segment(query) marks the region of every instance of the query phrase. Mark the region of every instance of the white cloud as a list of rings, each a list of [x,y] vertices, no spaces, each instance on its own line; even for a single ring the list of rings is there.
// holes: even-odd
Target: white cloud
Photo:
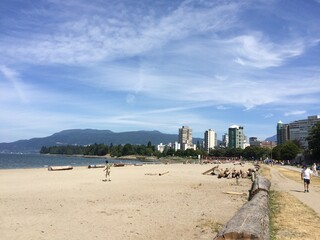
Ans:
[[[207,4],[194,10],[192,2],[186,2],[173,11],[158,19],[152,16],[130,16],[135,19],[129,19],[125,16],[119,15],[117,19],[113,16],[108,17],[108,13],[95,15],[86,14],[79,19],[77,18],[66,19],[61,17],[67,23],[57,22],[61,24],[50,33],[37,33],[25,36],[23,43],[19,40],[15,40],[3,38],[1,42],[1,50],[8,59],[13,56],[22,62],[48,64],[80,64],[121,58],[125,56],[132,56],[144,53],[155,48],[160,48],[165,44],[171,41],[204,32],[211,31],[209,32],[221,31],[229,28],[235,21],[235,13],[239,8],[238,4],[222,4],[207,8]],[[58,12],[56,18],[59,19],[59,14]]]
[[[298,111],[293,111],[284,113],[284,116],[288,116],[299,115],[303,115],[307,112],[304,110],[296,110]]]
[[[247,10],[250,4],[232,1],[186,1],[181,3],[171,2],[160,10],[145,4],[126,4],[120,1],[104,2],[50,0],[51,9],[36,4],[17,12],[21,17],[12,16],[10,26],[4,26],[4,34],[0,33],[0,109],[12,108],[11,117],[23,117],[28,121],[25,125],[26,129],[41,128],[41,133],[49,125],[65,128],[77,126],[120,129],[119,123],[124,130],[137,126],[142,128],[175,130],[188,119],[188,124],[194,127],[195,131],[202,132],[201,128],[224,128],[224,120],[211,120],[219,115],[231,114],[231,111],[216,111],[230,109],[241,112],[235,118],[258,111],[258,118],[272,120],[273,114],[261,114],[265,105],[277,118],[277,114],[289,116],[299,113],[311,112],[306,106],[312,106],[316,112],[320,97],[320,85],[318,57],[314,53],[318,51],[319,38],[305,25],[310,34],[306,38],[299,31],[287,33],[284,38],[270,34],[269,18],[261,18],[259,23],[252,22]],[[299,17],[293,16],[284,20],[284,31],[289,31],[290,21]],[[260,11],[265,11],[265,5],[260,1]],[[306,111],[291,112],[291,109],[307,109]],[[272,12],[274,2],[269,4],[268,11]],[[23,122],[14,121],[17,127],[23,126]],[[12,120],[1,116],[7,124]],[[101,111],[108,104],[108,113]],[[14,115],[22,110],[27,111],[21,115]],[[50,116],[51,120],[42,115]],[[314,54],[309,58],[308,54]]]
[[[220,105],[216,107],[218,110],[225,110],[230,109],[230,107],[226,107],[222,105]]]
[[[239,36],[228,41],[232,44],[236,54],[235,62],[241,65],[246,66],[260,68],[277,67],[283,64],[288,59],[299,55],[303,53],[304,49],[304,45],[299,42],[287,42],[284,46],[283,44],[279,45],[269,41],[265,37],[260,34],[255,34],[253,35],[247,35]]]
[[[264,115],[264,118],[267,119],[267,118],[271,118],[275,115],[271,113],[268,114]]]
[[[7,80],[11,83],[14,90],[13,94],[16,94],[22,102],[26,103],[27,101],[28,103],[28,99],[25,93],[25,88],[20,79],[18,72],[4,65],[0,65],[0,72],[4,77]],[[12,94],[11,91],[6,90],[2,89],[2,95],[6,95],[11,98],[12,98]],[[10,88],[10,86],[7,87]]]

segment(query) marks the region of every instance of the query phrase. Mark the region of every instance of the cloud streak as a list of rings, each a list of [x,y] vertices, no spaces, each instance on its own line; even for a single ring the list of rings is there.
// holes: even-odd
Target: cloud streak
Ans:
[[[257,36],[253,35],[248,35],[236,37],[235,39],[230,40],[232,45],[238,46],[235,50],[237,56],[234,61],[239,64],[245,66],[260,68],[264,68],[275,67],[281,66],[286,60],[291,58],[302,54],[304,50],[304,45],[298,42],[288,43],[284,46],[285,45],[280,45],[264,40],[266,38],[262,36]]]
[[[8,80],[11,84],[14,90],[14,93],[17,95],[21,102],[25,103],[28,102],[28,99],[25,93],[24,87],[22,83],[21,82],[18,72],[4,65],[0,65],[0,72],[6,80]],[[5,89],[3,87],[2,92],[3,96],[4,95],[8,94],[8,92],[3,90]]]

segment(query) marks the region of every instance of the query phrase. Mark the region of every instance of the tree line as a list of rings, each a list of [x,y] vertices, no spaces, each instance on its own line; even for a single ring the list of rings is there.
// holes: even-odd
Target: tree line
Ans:
[[[155,147],[149,141],[147,145],[135,145],[129,144],[121,145],[117,145],[109,144],[111,145],[99,144],[95,143],[95,144],[85,146],[75,145],[71,145],[51,146],[49,147],[43,146],[40,151],[41,154],[54,154],[73,155],[77,155],[100,156],[104,156],[108,154],[115,157],[119,157],[129,155],[135,155],[152,156],[155,152]]]
[[[118,157],[130,155],[150,156],[161,157],[175,156],[180,157],[193,157],[195,158],[199,155],[203,156],[216,157],[234,157],[248,159],[252,160],[255,159],[259,159],[268,158],[271,154],[271,149],[267,148],[252,146],[248,147],[244,149],[238,148],[234,149],[228,148],[220,148],[212,149],[208,152],[203,149],[199,149],[175,150],[169,147],[165,147],[164,151],[162,152],[157,151],[150,141],[147,145],[134,145],[130,144],[120,145],[114,145],[96,144],[85,146],[75,146],[73,145],[42,147],[40,151],[41,154],[51,154],[74,155],[103,156],[108,154],[114,157]],[[292,156],[297,152],[292,150],[291,144],[286,144],[279,153],[273,153],[276,157],[276,159],[281,159],[280,154],[287,157],[284,153],[291,152]]]

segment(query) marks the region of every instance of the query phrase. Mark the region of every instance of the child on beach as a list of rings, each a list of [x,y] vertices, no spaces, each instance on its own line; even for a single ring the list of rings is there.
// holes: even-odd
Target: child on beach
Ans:
[[[103,181],[111,181],[110,176],[110,163],[109,165],[108,161],[106,161],[106,165],[104,171],[105,171],[105,175],[106,179]]]

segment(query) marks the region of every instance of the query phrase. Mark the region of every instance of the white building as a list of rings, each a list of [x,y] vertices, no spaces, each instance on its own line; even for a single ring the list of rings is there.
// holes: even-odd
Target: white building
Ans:
[[[306,119],[300,120],[295,121],[291,123],[289,123],[289,139],[292,140],[296,140],[304,147],[308,147],[308,143],[306,139],[308,136],[310,131],[314,125],[318,122],[320,122],[320,116],[318,115],[314,115],[316,116],[310,116]]]
[[[163,145],[163,143],[159,143],[161,144],[157,145],[157,151],[161,152],[162,153],[165,149],[166,145]]]
[[[214,149],[217,144],[217,135],[214,130],[210,129],[206,131],[205,130],[204,137],[204,146],[205,150],[209,153],[210,149]]]
[[[177,142],[173,142],[175,143],[171,143],[165,144],[161,143],[158,145],[157,146],[157,150],[162,153],[166,148],[169,149],[174,149],[176,151],[180,149],[180,144]]]
[[[183,127],[179,129],[179,140],[180,148],[181,150],[192,149],[196,149],[195,145],[192,142],[192,129],[187,126],[181,126]]]

